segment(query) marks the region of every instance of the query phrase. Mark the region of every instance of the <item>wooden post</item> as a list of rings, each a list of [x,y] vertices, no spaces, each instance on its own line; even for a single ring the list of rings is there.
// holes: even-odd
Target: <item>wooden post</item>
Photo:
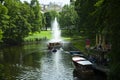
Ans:
[[[99,45],[101,45],[102,37],[101,39],[101,34],[99,34]]]
[[[99,38],[98,40],[98,35],[96,33],[96,48],[98,46],[99,42],[98,43]]]
[[[103,35],[102,47],[104,51],[105,49],[105,45],[106,47],[105,42],[105,36]]]

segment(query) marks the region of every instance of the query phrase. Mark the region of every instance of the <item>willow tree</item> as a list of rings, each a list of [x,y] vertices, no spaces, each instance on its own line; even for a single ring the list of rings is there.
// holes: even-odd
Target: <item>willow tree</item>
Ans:
[[[95,4],[96,10],[95,8],[94,14],[96,21],[95,20],[96,32],[96,44],[98,44],[103,46],[103,49],[106,43],[106,40],[108,37],[108,35],[106,39],[106,37],[107,33],[108,33],[109,29],[107,26],[106,18],[107,20],[106,12],[107,10],[106,5],[106,1],[104,0],[97,0],[97,2]],[[97,40],[97,36],[98,38],[98,43]],[[99,45],[95,45],[97,46]]]
[[[110,40],[112,47],[110,55],[109,53],[110,58],[109,56],[110,61],[110,65],[109,65],[110,67],[109,80],[119,80],[120,78],[120,61],[119,63],[120,55],[119,57],[120,51],[119,49],[120,45],[120,33],[119,35],[120,31],[119,28],[120,24],[119,20],[120,18],[120,14],[119,16],[120,10],[120,1],[118,0],[97,0],[97,2],[95,4],[96,8],[94,12],[93,11],[95,18],[96,21],[93,23],[95,23],[95,27],[92,29],[96,28],[96,33],[101,34],[107,35],[106,37]],[[85,5],[88,0],[77,0],[76,3],[76,9],[78,14],[80,18],[80,22],[79,22],[81,26],[82,28],[83,26],[83,31],[85,27],[86,28],[85,24],[84,24],[87,18],[86,13],[88,13],[86,9]],[[108,37],[109,35],[109,39]]]

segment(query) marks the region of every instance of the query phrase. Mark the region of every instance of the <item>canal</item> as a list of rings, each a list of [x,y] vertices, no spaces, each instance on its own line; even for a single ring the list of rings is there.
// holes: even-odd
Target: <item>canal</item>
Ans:
[[[41,43],[32,44],[20,46],[16,46],[4,48],[5,49],[0,50],[0,80],[82,80],[82,79],[74,77],[74,69],[71,58],[71,55],[68,53],[67,48],[63,49],[62,48],[60,49],[55,53],[51,52],[52,51],[47,50],[46,44],[45,42],[41,42]],[[95,79],[96,80],[105,80],[100,76]],[[67,45],[64,47],[68,47]]]
[[[2,79],[5,80],[73,80],[73,67],[71,59],[71,57],[67,52],[66,54],[64,50],[63,52],[63,49],[58,50],[56,53],[53,53],[47,50],[46,44],[43,42],[42,44],[40,43],[33,44],[21,46],[17,46],[5,48],[1,50],[0,51],[0,57],[1,71],[0,75],[3,77],[0,80]]]

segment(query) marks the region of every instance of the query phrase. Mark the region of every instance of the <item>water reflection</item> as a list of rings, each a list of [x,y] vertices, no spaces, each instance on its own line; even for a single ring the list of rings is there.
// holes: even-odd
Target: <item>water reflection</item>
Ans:
[[[2,78],[0,78],[0,79],[11,80],[73,80],[73,76],[72,71],[73,71],[73,67],[71,63],[71,57],[70,55],[63,52],[64,51],[59,50],[55,53],[52,53],[46,50],[44,46],[43,48],[44,45],[40,44],[32,44],[34,45],[30,45],[18,46],[6,48],[0,51],[0,63],[4,66],[3,69],[2,74],[1,73],[0,76],[2,75]]]
[[[1,53],[2,57],[0,57],[0,62],[2,66],[3,64],[2,74],[1,74],[3,78],[3,79],[8,80],[16,80],[16,76],[17,77],[25,71],[30,70],[37,68],[40,68],[40,64],[36,61],[39,61],[42,56],[41,51],[38,52],[37,49],[37,47],[40,47],[40,45],[26,45],[24,46],[19,46],[9,47],[2,50],[1,51],[0,55]],[[36,46],[36,50],[35,48]]]
[[[41,76],[41,80],[73,80],[72,73],[73,68],[70,60],[70,57],[66,57],[68,56],[68,54],[60,53],[62,52],[58,50],[56,53],[52,53],[50,57],[52,57],[47,60],[45,56],[43,60],[41,60],[44,65],[43,64],[41,71],[42,69],[41,73],[42,72]],[[65,62],[66,60],[67,62],[68,63]],[[49,63],[49,67],[48,65]],[[48,77],[45,77],[46,76]]]
[[[107,78],[106,74],[102,73],[104,72],[97,71],[96,73],[96,70],[94,76],[89,76],[89,78],[86,74],[84,78],[82,78],[82,77],[79,73],[78,75],[78,71],[77,73],[75,69],[74,68],[73,73],[74,80],[107,80]]]
[[[83,80],[79,78],[76,77],[79,77],[74,74],[74,70],[71,59],[71,55],[68,54],[67,51],[63,51],[66,49],[61,50],[63,49],[58,50],[56,53],[51,53],[53,52],[46,50],[45,43],[43,44],[36,44],[20,46],[10,47],[6,48],[2,50],[0,50],[0,80]],[[104,78],[100,76],[102,74],[98,74],[98,76],[96,76],[94,80],[104,80]],[[88,78],[87,80],[89,80]]]

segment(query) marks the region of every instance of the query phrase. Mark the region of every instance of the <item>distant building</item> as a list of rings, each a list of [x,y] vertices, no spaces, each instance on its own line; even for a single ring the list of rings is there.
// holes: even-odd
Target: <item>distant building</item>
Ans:
[[[58,11],[58,12],[62,10],[62,6],[51,2],[48,4],[41,4],[42,11],[45,12],[52,10]]]
[[[73,6],[76,0],[70,0],[70,4],[73,4]]]
[[[70,0],[70,2],[75,2],[77,0]]]

